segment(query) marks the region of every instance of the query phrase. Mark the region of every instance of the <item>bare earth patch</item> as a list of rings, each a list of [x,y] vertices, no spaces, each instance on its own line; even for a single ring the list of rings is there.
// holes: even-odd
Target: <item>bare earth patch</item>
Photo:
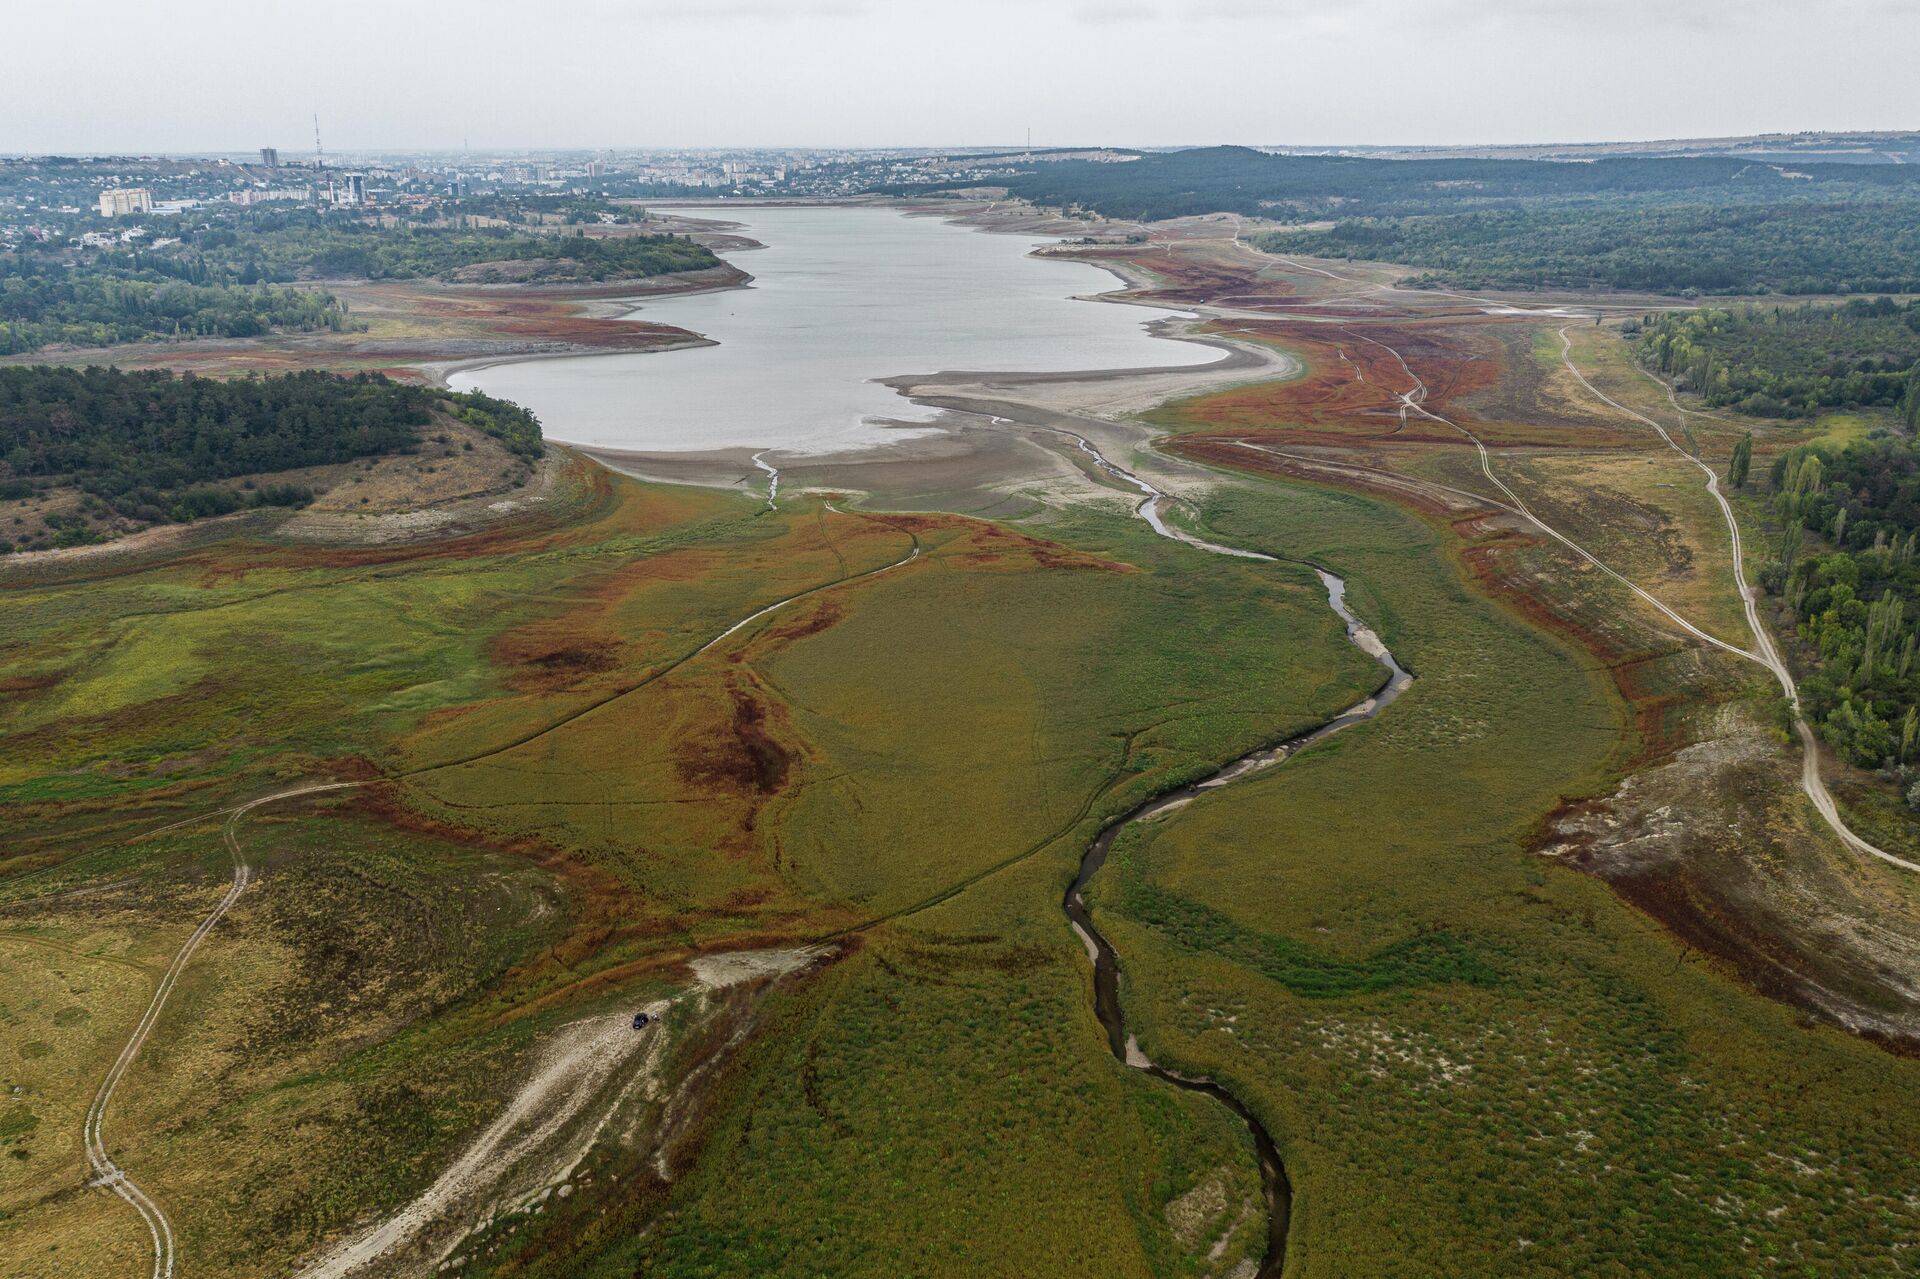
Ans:
[[[1920,928],[1900,886],[1832,848],[1792,784],[1797,760],[1752,721],[1730,709],[1721,714],[1714,734],[1627,778],[1613,795],[1567,807],[1552,821],[1542,851],[1605,879],[1629,900],[1670,927],[1682,940],[1730,967],[1752,986],[1824,1020],[1912,1053],[1920,1048]]]

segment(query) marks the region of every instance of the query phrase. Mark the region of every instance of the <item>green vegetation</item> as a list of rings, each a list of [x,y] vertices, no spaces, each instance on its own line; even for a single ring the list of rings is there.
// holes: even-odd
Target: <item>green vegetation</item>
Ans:
[[[0,366],[0,499],[24,497],[39,489],[71,485],[129,518],[143,521],[184,520],[236,510],[245,504],[296,505],[311,495],[293,486],[270,486],[242,495],[212,484],[233,478],[333,463],[413,448],[440,406],[500,439],[520,457],[538,457],[542,448],[538,423],[525,409],[478,393],[458,394],[399,384],[377,374],[342,376],[316,372],[219,380],[155,371]]]
[[[1604,159],[1588,163],[1470,159],[1397,160],[1336,156],[1275,155],[1240,147],[1210,147],[1147,156],[1125,163],[1066,161],[1041,164],[1005,182],[1012,194],[1044,204],[1087,208],[1110,217],[1160,219],[1219,212],[1301,221],[1333,217],[1396,217],[1548,201],[1608,202],[1628,197],[1684,203],[1738,203],[1811,194],[1815,198],[1869,193],[1920,194],[1920,177],[1900,166],[1795,165],[1804,178],[1788,176],[1777,165],[1730,158]]]
[[[514,455],[527,459],[537,459],[545,454],[540,424],[532,412],[517,404],[490,396],[478,390],[454,393],[440,392],[436,397],[458,419],[503,442]]]
[[[1709,404],[1763,417],[1806,417],[1828,408],[1898,407],[1909,426],[1920,425],[1920,303],[1881,298],[1851,300],[1841,305],[1749,306],[1653,316],[1626,328],[1642,361],[1671,378],[1679,388],[1700,393]]]
[[[910,1252],[943,1273],[1015,1272],[1070,1229],[1092,1240],[1067,1273],[1193,1274],[1228,1270],[1262,1242],[1245,1133],[1219,1107],[1130,1073],[1108,1057],[1085,995],[1085,955],[1059,917],[1059,890],[1100,822],[1152,793],[1352,701],[1375,680],[1303,569],[1220,560],[1164,541],[1118,511],[1056,523],[1047,541],[952,517],[869,517],[795,506],[767,516],[736,497],[607,482],[515,532],[434,547],[347,553],[228,541],[95,580],[0,591],[0,678],[18,690],[0,717],[0,807],[11,830],[7,886],[32,899],[146,868],[159,850],[97,835],[148,828],[288,779],[370,768],[404,776],[357,804],[248,818],[240,836],[255,853],[283,849],[259,899],[305,931],[335,917],[384,955],[413,935],[454,936],[353,861],[430,829],[477,850],[511,847],[568,882],[500,951],[519,963],[415,995],[381,979],[360,998],[361,1024],[341,984],[356,950],[323,951],[289,977],[278,927],[222,934],[195,1006],[210,1011],[115,1130],[119,1155],[152,1177],[207,1273],[256,1273],[417,1191],[512,1089],[538,1033],[618,999],[649,997],[689,946],[763,945],[863,927],[825,971],[767,997],[763,1024],[702,1088],[698,1125],[675,1146],[672,1184],[653,1181],[648,1151],[608,1141],[570,1199],[520,1227],[497,1264],[509,1273],[655,1273],[898,1274]],[[0,1187],[0,1269],[47,1232],[85,1249],[28,1190],[80,1166],[77,1138]],[[252,1035],[304,1074],[263,1066],[163,1126],[152,1119],[201,1077],[191,1066]],[[680,660],[765,603],[896,561],[916,536],[925,550],[913,564],[793,603],[693,661]],[[223,870],[217,832],[204,826],[164,845],[204,867],[152,890],[193,903]],[[1171,1201],[1214,1181],[1226,1189],[1196,1234],[1168,1217]],[[261,1175],[275,1183],[271,1256],[244,1201]],[[413,873],[491,891],[497,879],[423,856]],[[29,906],[83,930],[95,899],[82,894]],[[96,1056],[133,1020],[96,999]],[[67,1061],[73,1134],[95,1072]],[[180,929],[131,931],[161,953]],[[404,837],[369,839],[391,811]],[[304,999],[329,1006],[315,1018],[288,1015]],[[1196,617],[1214,639],[1201,651],[1189,642]]]
[[[181,245],[135,255],[150,266],[157,259],[169,269],[246,283],[340,277],[372,279],[451,278],[462,269],[490,263],[521,263],[527,268],[511,277],[551,283],[635,279],[718,266],[720,260],[703,247],[676,235],[643,235],[591,238],[579,232],[539,234],[504,228],[468,230],[449,227],[383,226],[302,211],[229,218],[203,230],[183,232]]]
[[[1350,575],[1356,605],[1419,677],[1389,713],[1297,756],[1269,776],[1215,793],[1126,839],[1091,891],[1098,921],[1125,957],[1126,997],[1144,1046],[1161,1062],[1225,1079],[1267,1120],[1303,1193],[1295,1207],[1292,1275],[1893,1274],[1915,1211],[1896,1188],[1911,1152],[1913,1064],[1845,1035],[1796,1026],[1793,1012],[1728,984],[1594,882],[1529,854],[1535,819],[1565,796],[1607,787],[1623,734],[1599,670],[1461,587],[1437,530],[1371,502],[1292,484],[1222,489],[1206,514],[1210,527],[1233,541],[1311,555]],[[1571,586],[1578,616],[1599,621],[1624,607],[1606,588],[1568,582],[1551,551],[1531,550],[1517,570]],[[1634,664],[1643,680],[1699,671],[1686,656]]]
[[[743,1274],[775,1276],[1028,1275],[1042,1256],[1050,1273],[1093,1276],[1224,1275],[1265,1246],[1252,1153],[1243,1129],[1216,1103],[1132,1076],[1108,1058],[1083,992],[1085,957],[1051,910],[1056,870],[1018,869],[918,927],[882,934],[802,987],[775,996],[739,1067],[721,1080],[699,1138],[705,1151],[655,1203],[565,1212],[520,1233],[500,1261],[477,1268],[479,1274],[550,1279],[614,1279],[640,1273],[671,1279]],[[1220,1209],[1187,1241],[1171,1229],[1166,1205],[1211,1176],[1227,1183]],[[1219,1263],[1206,1261],[1214,1240],[1222,1245]]]
[[[139,262],[71,264],[22,256],[0,256],[0,356],[26,352],[48,345],[101,346],[137,341],[215,337],[244,338],[275,332],[304,332],[342,329],[345,314],[333,296],[323,292],[180,280]]]
[[[1116,908],[1137,924],[1154,930],[1164,941],[1191,952],[1216,956],[1259,974],[1298,995],[1323,998],[1452,982],[1490,986],[1496,979],[1493,971],[1471,944],[1441,929],[1393,943],[1356,961],[1324,954],[1297,942],[1240,925],[1230,916],[1139,877],[1131,877],[1123,885]],[[1126,834],[1134,846],[1147,839],[1136,826]]]
[[[92,248],[62,239],[22,240],[0,258],[0,356],[28,352],[49,345],[102,346],[136,341],[255,337],[276,332],[339,331],[349,323],[340,301],[323,289],[270,287],[320,279],[438,279],[472,283],[590,283],[647,278],[720,266],[712,252],[680,236],[643,234],[589,238],[580,230],[529,233],[521,224],[472,228],[462,225],[372,221],[302,209],[289,211],[218,211],[199,224],[173,227],[173,234]]]
[[[1666,205],[1641,197],[1599,195],[1595,205],[1528,207],[1371,220],[1344,219],[1325,231],[1272,232],[1255,240],[1266,251],[1391,262],[1432,268],[1411,284],[1476,288],[1603,288],[1675,294],[1788,294],[1920,291],[1920,192],[1874,191],[1864,198],[1827,201],[1788,191],[1774,204],[1742,202]]]
[[[1920,753],[1920,671],[1913,660],[1920,627],[1920,566],[1912,562],[1920,528],[1920,445],[1893,433],[1883,413],[1878,424],[1815,439],[1773,458],[1767,499],[1779,530],[1758,580],[1775,598],[1798,643],[1789,647],[1805,673],[1799,684],[1803,710],[1824,741],[1846,761],[1865,768],[1893,767],[1899,780]],[[1893,409],[1911,427],[1920,421],[1920,304],[1882,298],[1833,305],[1747,306],[1651,317],[1628,329],[1638,359],[1713,404],[1756,416],[1806,418],[1833,409]],[[1727,474],[1737,489],[1747,476],[1753,447],[1750,433],[1735,442]]]
[[[1780,163],[1720,157],[1598,160],[1587,164],[1523,160],[1411,159],[1271,155],[1243,148],[1216,147],[1145,156],[1127,163],[1054,162],[1006,180],[1010,192],[1038,203],[1122,218],[1159,219],[1222,212],[1293,222],[1335,221],[1330,228],[1269,233],[1254,241],[1271,252],[1404,263],[1433,269],[1417,283],[1482,288],[1609,288],[1674,293],[1920,292],[1920,173],[1913,166]]]
[[[1749,431],[1737,441],[1730,456],[1728,472],[1728,480],[1731,487],[1737,490],[1745,486],[1751,469],[1752,449],[1752,435]]]
[[[1025,1273],[1042,1249],[1065,1271],[1114,1276],[1203,1272],[1206,1239],[1189,1253],[1173,1236],[1162,1206],[1222,1166],[1241,1189],[1206,1238],[1231,1235],[1220,1274],[1261,1243],[1257,1218],[1235,1225],[1254,1173],[1245,1137],[1219,1107],[1132,1075],[1108,1057],[1086,993],[1085,955],[1059,916],[1059,893],[1101,820],[1272,735],[1300,727],[1373,686],[1373,664],[1344,644],[1314,582],[1299,568],[1229,562],[1165,542],[1121,515],[1079,516],[1043,530],[1065,546],[1036,558],[1023,540],[949,520],[922,522],[926,567],[871,579],[821,631],[801,613],[742,647],[754,702],[779,691],[759,723],[790,707],[794,776],[753,816],[754,840],[727,853],[735,867],[778,862],[779,878],[839,907],[851,924],[894,918],[861,934],[851,955],[769,1005],[769,1019],[717,1093],[699,1157],[656,1204],[612,1220],[572,1212],[519,1232],[495,1273],[506,1275],[843,1275]],[[695,815],[649,817],[643,859],[587,812],[550,802],[551,774],[507,772],[517,753],[431,780],[432,792],[465,805],[512,803],[485,814],[554,841],[584,841],[665,896],[708,897],[719,885],[677,835]],[[622,741],[635,767],[595,793],[614,805],[637,803],[653,771],[659,726],[711,722],[680,677],[554,745],[529,744],[526,761],[592,760]],[[704,758],[706,742],[682,733],[679,758]],[[1214,638],[1203,652],[1186,641],[1198,616]]]
[[[57,1239],[63,1267],[90,1274],[141,1243],[130,1215],[103,1232],[93,1197],[44,1193],[85,1179],[80,1116],[166,960],[228,875],[217,827],[169,825],[299,779],[356,778],[356,789],[248,815],[235,834],[262,873],[194,965],[110,1127],[115,1154],[168,1204],[196,1275],[287,1273],[337,1235],[406,1203],[493,1117],[564,1027],[687,988],[687,962],[738,947],[823,946],[815,968],[767,988],[688,993],[668,1015],[657,1073],[633,1085],[562,1193],[509,1207],[460,1248],[475,1279],[1032,1274],[1222,1279],[1261,1250],[1253,1153],[1228,1111],[1114,1062],[1091,1010],[1086,955],[1058,908],[1088,840],[1118,813],[1353,703],[1379,682],[1303,566],[1214,556],[1154,535],[1116,498],[1007,524],[637,484],[580,466],[516,521],[436,542],[311,547],[214,526],[183,547],[108,565],[10,565],[0,580],[0,876],[8,1026],[24,1044],[0,1130],[0,1271],[26,1270]],[[1537,854],[1546,818],[1566,799],[1608,793],[1696,707],[1737,719],[1763,675],[1642,621],[1627,593],[1514,521],[1431,496],[1421,517],[1355,494],[1222,474],[1195,517],[1223,541],[1326,564],[1417,680],[1384,714],[1125,832],[1088,900],[1119,952],[1129,1025],[1157,1061],[1222,1080],[1277,1137],[1297,1185],[1292,1276],[1897,1274],[1919,1219],[1910,1181],[1920,1067],[1745,989],[1598,881]],[[1519,341],[1503,374],[1532,376],[1497,405],[1543,440],[1491,460],[1543,516],[1713,625],[1739,618],[1724,581],[1694,567],[1721,527],[1695,471],[1650,441],[1566,449],[1585,419],[1535,420],[1551,351]],[[1775,479],[1794,530],[1907,571],[1914,456],[1872,439],[1793,454]],[[1371,462],[1459,489],[1482,485],[1474,452],[1437,431],[1370,443]],[[104,476],[149,440],[146,383],[103,380]],[[1246,395],[1232,425],[1280,434],[1293,407],[1365,417],[1392,396],[1354,368],[1348,409]],[[498,400],[417,393],[422,405],[533,448],[532,420]],[[1905,604],[1867,605],[1860,644],[1900,668],[1915,646]],[[58,451],[92,371],[35,400],[35,447]],[[1760,777],[1753,823],[1806,831],[1800,792]],[[160,432],[158,464],[193,467],[247,441],[245,430],[214,447]],[[1406,373],[1446,363],[1444,327],[1423,324]],[[1796,543],[1773,579],[1784,590],[1818,553]],[[1159,416],[1175,432],[1210,421],[1175,403]],[[167,380],[152,402],[191,404],[195,384]],[[405,387],[346,381],[396,408]]]
[[[1846,760],[1864,767],[1903,766],[1920,756],[1920,667],[1913,658],[1920,643],[1920,565],[1913,554],[1920,535],[1920,447],[1907,439],[1886,438],[1837,447],[1815,444],[1794,449],[1774,461],[1772,507],[1782,526],[1776,557],[1761,571],[1761,583],[1778,597],[1801,642],[1797,656],[1813,670],[1799,684],[1803,710],[1828,744]]]

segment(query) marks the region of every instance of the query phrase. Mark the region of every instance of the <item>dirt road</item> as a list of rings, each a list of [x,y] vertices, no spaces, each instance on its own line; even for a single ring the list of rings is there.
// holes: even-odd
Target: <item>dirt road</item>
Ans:
[[[532,1074],[498,1115],[427,1189],[393,1216],[340,1243],[296,1274],[296,1279],[343,1279],[393,1255],[438,1223],[481,1225],[494,1214],[530,1203],[571,1174],[629,1094],[658,1084],[670,1039],[666,1019],[689,1013],[682,1003],[744,982],[774,979],[805,968],[828,953],[826,948],[730,952],[698,957],[689,962],[696,980],[681,994],[642,1006],[655,1024],[639,1032],[632,1028],[629,1013],[585,1019],[559,1029]],[[434,1263],[447,1257],[469,1231],[455,1229],[434,1251]]]
[[[1795,683],[1760,617],[1754,591],[1745,577],[1743,542],[1738,520],[1711,467],[1681,447],[1661,424],[1600,392],[1571,361],[1570,324],[1560,327],[1563,364],[1587,392],[1622,415],[1652,428],[1666,445],[1702,471],[1708,490],[1720,509],[1731,539],[1732,574],[1756,648],[1748,650],[1708,633],[1543,520],[1493,471],[1489,450],[1473,432],[1426,407],[1428,389],[1398,350],[1368,335],[1350,330],[1353,336],[1391,353],[1409,381],[1409,389],[1399,392],[1402,414],[1413,413],[1454,429],[1475,446],[1483,474],[1531,524],[1570,551],[1621,584],[1691,636],[1731,654],[1763,666],[1775,676],[1794,711],[1796,733],[1802,748],[1802,789],[1831,830],[1852,851],[1910,871],[1920,872],[1920,863],[1889,853],[1859,836],[1846,825],[1820,771],[1818,740],[1801,713]],[[1277,259],[1341,283],[1360,283],[1319,267]],[[1488,305],[1494,300],[1463,294],[1446,294]],[[1557,309],[1545,312],[1557,316],[1565,313]]]
[[[236,836],[239,823],[248,814],[264,806],[292,798],[359,787],[367,782],[306,783],[238,805],[166,824],[147,833],[148,837],[224,816],[223,839],[233,860],[234,874],[228,890],[174,955],[139,1023],[108,1072],[85,1116],[84,1143],[94,1175],[91,1185],[110,1190],[133,1208],[149,1230],[153,1248],[152,1279],[175,1279],[178,1248],[171,1223],[162,1207],[109,1155],[104,1133],[104,1120],[113,1097],[124,1076],[152,1034],[182,972],[205,939],[247,888],[252,877]],[[783,598],[749,613],[644,682],[687,664],[754,622],[795,602],[836,586],[863,580],[917,561],[922,549],[918,537],[910,535],[910,546],[898,559],[865,572],[837,578]],[[598,1038],[572,1045],[560,1055],[566,1073],[590,1079],[603,1072],[609,1042]],[[598,704],[531,735],[536,738],[596,708]],[[415,775],[470,761],[450,761],[406,775]],[[404,1237],[404,1223],[392,1227],[396,1238]],[[727,983],[702,977],[710,989]],[[510,748],[527,740],[487,751],[488,756]]]
[[[618,1071],[639,1056],[655,1066],[666,1038],[659,1029],[633,1031],[627,1014],[579,1021],[560,1030],[536,1070],[496,1118],[423,1193],[390,1218],[340,1244],[298,1273],[299,1279],[338,1279],[368,1266],[411,1240],[459,1204],[481,1209],[477,1201],[486,1199],[516,1165],[545,1148],[603,1089]],[[646,1004],[643,1010],[656,1019],[666,1014],[671,1002],[662,1000]]]
[[[174,1233],[164,1210],[110,1156],[104,1134],[105,1114],[122,1079],[151,1035],[185,967],[213,928],[238,900],[251,880],[251,871],[242,854],[235,831],[241,817],[262,806],[290,798],[343,788],[351,783],[310,784],[266,796],[231,809],[222,834],[233,861],[234,871],[231,886],[179,949],[163,975],[147,1009],[105,1077],[84,1119],[84,1146],[95,1175],[92,1185],[110,1189],[136,1211],[150,1231],[154,1248],[153,1279],[172,1279],[177,1262]]]
[[[1754,637],[1757,651],[1740,654],[1772,671],[1793,709],[1796,732],[1803,751],[1802,789],[1837,837],[1851,850],[1911,871],[1920,872],[1920,864],[1881,849],[1854,833],[1844,822],[1820,771],[1818,740],[1801,711],[1796,684],[1759,615],[1754,590],[1745,577],[1742,535],[1736,515],[1720,487],[1717,474],[1704,461],[1682,448],[1658,422],[1614,400],[1592,384],[1573,363],[1567,326],[1559,329],[1565,366],[1590,394],[1623,415],[1651,427],[1668,446],[1703,472],[1709,492],[1719,507],[1730,535],[1733,576],[1749,627]]]

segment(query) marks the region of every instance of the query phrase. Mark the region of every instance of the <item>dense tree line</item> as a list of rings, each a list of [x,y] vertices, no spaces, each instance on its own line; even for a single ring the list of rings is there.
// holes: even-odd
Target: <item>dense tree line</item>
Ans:
[[[73,485],[131,519],[154,521],[223,513],[250,499],[210,486],[219,481],[412,449],[440,407],[496,435],[521,456],[539,456],[539,423],[522,408],[480,394],[461,395],[397,383],[375,373],[343,376],[313,371],[229,380],[95,367],[85,368],[0,367],[0,494],[16,498],[42,485]]]
[[[1282,219],[1369,218],[1432,214],[1546,202],[1607,202],[1625,199],[1724,205],[1806,197],[1825,199],[1861,195],[1920,195],[1920,166],[1876,166],[1795,162],[1789,174],[1782,166],[1736,158],[1608,158],[1587,163],[1478,159],[1378,159],[1361,157],[1274,155],[1241,147],[1211,147],[1145,156],[1129,162],[1059,161],[1044,163],[1005,181],[1011,194],[1051,206],[1086,208],[1116,218],[1158,219],[1221,212]]]
[[[1128,163],[1068,161],[1040,164],[1006,181],[1012,194],[1071,212],[1089,210],[1117,218],[1159,219],[1222,212],[1293,222],[1333,221],[1332,227],[1269,234],[1258,241],[1271,251],[1402,263],[1431,268],[1425,283],[1476,288],[1593,288],[1710,294],[1920,291],[1920,166],[1765,162],[1742,158],[1613,158],[1584,163],[1530,160],[1384,159],[1338,156],[1279,156],[1223,146],[1144,156]]]
[[[1799,683],[1803,712],[1831,747],[1849,761],[1865,767],[1920,765],[1920,556],[1920,446],[1905,438],[1888,436],[1837,449],[1825,446],[1801,447],[1778,458],[1772,467],[1773,505],[1784,529],[1775,557],[1762,572],[1762,584],[1779,597],[1796,624],[1803,655],[1817,670]]]
[[[1826,408],[1881,406],[1899,408],[1909,425],[1920,425],[1920,302],[1901,303],[1884,297],[1852,299],[1841,305],[1747,306],[1656,316],[1628,327],[1639,357],[1681,387],[1702,394],[1710,404],[1768,417],[1804,417]]]
[[[1271,233],[1258,239],[1271,252],[1384,261],[1434,268],[1415,283],[1474,288],[1602,288],[1674,294],[1792,294],[1920,291],[1920,194],[1920,187],[1909,196],[1824,202],[1798,197],[1771,204],[1651,204],[1629,200],[1370,220],[1346,219],[1325,230]]]
[[[0,259],[0,355],[20,353],[55,344],[97,346],[146,340],[214,337],[243,338],[278,331],[305,332],[342,327],[345,312],[331,295],[320,291],[190,282],[128,262],[103,265],[76,265],[16,256]]]
[[[460,393],[439,392],[454,417],[500,440],[514,455],[529,459],[538,459],[544,452],[541,427],[536,417],[528,410],[517,404],[489,396],[477,390]]]
[[[320,279],[493,278],[479,264],[507,263],[496,278],[530,282],[599,282],[643,278],[716,266],[720,259],[682,236],[660,235],[590,238],[576,232],[532,234],[517,230],[409,227],[340,220],[307,210],[226,215],[207,227],[181,229],[176,243],[76,252],[48,245],[26,244],[0,259],[0,356],[58,344],[97,346],[136,341],[214,337],[243,338],[278,332],[339,331],[346,323],[344,307],[324,289],[285,286]]]
[[[284,282],[322,278],[400,279],[450,276],[462,268],[490,262],[534,263],[533,279],[595,281],[644,278],[719,265],[712,252],[683,237],[662,234],[593,238],[577,233],[529,234],[518,229],[394,226],[328,216],[309,209],[231,216],[207,228],[184,232],[181,245],[143,254],[144,259],[168,258],[172,269],[239,283]]]

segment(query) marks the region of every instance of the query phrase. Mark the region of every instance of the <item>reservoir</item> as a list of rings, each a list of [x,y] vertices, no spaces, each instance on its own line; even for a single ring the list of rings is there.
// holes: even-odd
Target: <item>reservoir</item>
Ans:
[[[732,254],[729,260],[756,277],[749,288],[644,300],[627,315],[692,330],[719,345],[658,353],[558,357],[482,367],[454,374],[449,383],[518,402],[537,413],[550,439],[593,446],[651,452],[750,448],[813,455],[869,447],[925,432],[888,423],[926,421],[935,417],[872,379],[947,371],[1059,372],[1201,365],[1222,358],[1216,349],[1152,336],[1146,325],[1170,312],[1075,298],[1117,287],[1112,274],[1086,263],[1029,257],[1035,237],[990,234],[884,208],[739,208],[717,212],[767,248]]]

